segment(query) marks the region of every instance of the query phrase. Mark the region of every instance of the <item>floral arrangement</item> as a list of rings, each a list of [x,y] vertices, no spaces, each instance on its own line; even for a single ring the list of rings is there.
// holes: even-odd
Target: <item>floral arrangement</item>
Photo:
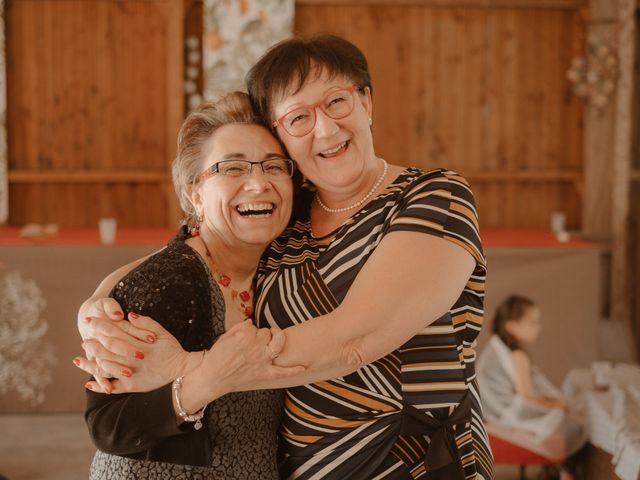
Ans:
[[[579,97],[583,98],[588,106],[601,110],[608,105],[614,93],[617,74],[617,63],[614,48],[598,38],[592,36],[587,43],[585,55],[574,58],[567,74],[568,79],[573,83],[573,93]]]

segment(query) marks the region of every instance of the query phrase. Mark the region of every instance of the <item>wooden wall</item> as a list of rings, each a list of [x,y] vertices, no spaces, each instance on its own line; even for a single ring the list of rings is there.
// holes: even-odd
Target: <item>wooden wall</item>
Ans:
[[[390,162],[427,168],[442,166],[458,170],[471,181],[476,193],[483,227],[548,227],[551,211],[565,211],[570,228],[580,228],[580,196],[582,176],[582,108],[579,100],[571,94],[566,74],[572,58],[582,52],[584,21],[579,2],[556,1],[534,2],[464,2],[444,1],[384,2],[376,1],[342,2],[298,0],[295,26],[298,33],[328,32],[344,36],[361,47],[370,62],[374,91],[374,128],[377,152]],[[500,4],[494,7],[451,7],[455,4]],[[545,8],[526,7],[526,3],[541,5]]]
[[[635,341],[636,352],[636,360],[640,362],[640,0],[636,4],[635,19],[635,57],[633,77],[634,79],[632,107],[633,114],[632,129],[632,152],[630,158],[630,213],[628,221],[629,240],[627,245],[629,262],[628,271],[628,279],[629,285],[628,300],[630,304],[630,322]]]
[[[182,26],[181,3],[175,0],[54,0],[6,0],[6,24],[8,107],[7,115],[10,195],[10,224],[17,225],[32,222],[55,222],[65,226],[94,226],[100,216],[116,216],[121,225],[161,226],[170,222],[174,196],[169,180],[169,163],[174,155],[176,134],[182,120]]]
[[[582,52],[585,21],[579,0],[450,0],[374,1],[297,0],[295,29],[299,33],[326,31],[340,34],[360,45],[370,61],[374,87],[374,128],[378,153],[393,163],[430,167],[443,166],[457,170],[469,178],[477,195],[483,227],[548,227],[551,211],[565,211],[570,228],[579,228],[583,174],[582,127],[583,112],[579,100],[571,95],[566,73],[572,57]],[[99,216],[116,215],[122,225],[171,225],[178,218],[167,172],[183,111],[182,74],[182,42],[183,0],[7,0],[7,27],[10,223],[17,226],[29,221],[57,222],[63,225],[94,225]]]

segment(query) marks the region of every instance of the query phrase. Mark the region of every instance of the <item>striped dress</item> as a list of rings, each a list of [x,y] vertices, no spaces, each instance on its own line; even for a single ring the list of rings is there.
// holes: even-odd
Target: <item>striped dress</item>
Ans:
[[[420,232],[441,237],[465,248],[476,259],[476,267],[460,297],[448,313],[428,325],[430,318],[425,318],[425,327],[397,350],[347,376],[288,389],[281,435],[283,456],[280,473],[282,478],[309,479],[487,479],[492,478],[492,457],[483,424],[474,368],[475,354],[472,345],[482,326],[486,265],[480,239],[473,195],[466,180],[454,172],[439,169],[428,172],[410,168],[405,170],[384,191],[329,235],[317,239],[311,232],[309,209],[312,193],[306,196],[294,222],[269,248],[259,269],[256,309],[258,322],[263,326],[269,323],[285,328],[330,312],[340,304],[360,270],[385,235],[395,231]]]

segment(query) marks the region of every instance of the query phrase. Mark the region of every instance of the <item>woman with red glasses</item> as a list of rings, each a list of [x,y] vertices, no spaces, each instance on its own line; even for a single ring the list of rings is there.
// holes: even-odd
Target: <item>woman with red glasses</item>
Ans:
[[[482,325],[486,265],[480,238],[473,194],[463,176],[445,169],[426,171],[392,164],[406,159],[383,159],[375,154],[372,127],[373,112],[372,87],[366,59],[358,48],[341,38],[326,35],[308,39],[292,38],[271,48],[248,73],[247,85],[254,106],[275,132],[307,181],[298,192],[290,225],[268,248],[258,268],[254,317],[257,327],[281,327],[287,340],[274,364],[280,366],[304,365],[305,371],[286,378],[254,382],[252,388],[287,387],[281,433],[281,477],[303,479],[437,479],[492,478],[492,458],[484,429],[475,375],[475,353],[472,346]],[[189,379],[197,392],[188,401],[193,412],[216,400],[216,378],[195,372]],[[162,332],[147,319],[129,330],[142,339],[146,330]],[[113,373],[125,360],[100,351]],[[80,315],[101,304],[95,297],[86,304]],[[130,346],[122,345],[122,352],[132,351]]]

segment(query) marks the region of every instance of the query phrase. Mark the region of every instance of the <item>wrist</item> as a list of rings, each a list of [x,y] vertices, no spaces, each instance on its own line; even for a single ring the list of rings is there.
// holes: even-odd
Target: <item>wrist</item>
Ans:
[[[170,380],[174,380],[179,377],[183,377],[196,369],[202,361],[205,351],[188,352],[183,350],[175,361],[172,362],[173,366],[168,373],[169,373]]]
[[[224,371],[220,370],[221,363],[216,357],[216,349],[204,351],[202,359],[189,375],[190,387],[197,385],[198,395],[201,399],[207,403],[211,402],[234,390],[233,389]]]
[[[184,360],[181,375],[184,376],[193,371],[201,365],[205,355],[207,351],[203,349],[202,351],[188,352]]]
[[[215,380],[211,382],[211,376],[199,366],[186,376],[180,376],[172,383],[174,408],[178,418],[185,419],[180,414],[181,411],[186,413],[197,412],[213,401],[227,393],[219,389],[219,384]],[[179,389],[178,397],[176,397],[176,383],[178,383]]]

